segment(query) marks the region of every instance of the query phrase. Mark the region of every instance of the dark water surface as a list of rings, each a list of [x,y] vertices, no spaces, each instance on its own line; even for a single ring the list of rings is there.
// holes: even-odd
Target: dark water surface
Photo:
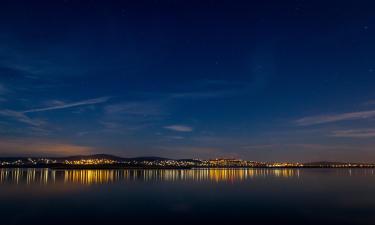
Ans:
[[[8,225],[15,224],[208,224],[357,224],[375,224],[375,175],[373,169],[210,169],[188,170],[60,170],[38,169],[0,169],[0,224]]]

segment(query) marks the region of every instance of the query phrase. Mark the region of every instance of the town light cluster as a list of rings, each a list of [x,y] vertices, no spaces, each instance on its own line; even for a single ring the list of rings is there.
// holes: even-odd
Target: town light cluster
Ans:
[[[229,159],[223,158],[206,160],[196,159],[179,160],[165,159],[151,159],[149,160],[145,159],[141,160],[131,159],[118,160],[109,158],[87,158],[75,159],[67,159],[61,160],[54,158],[34,158],[12,159],[0,159],[0,166],[5,167],[71,167],[88,166],[92,167],[99,166],[103,166],[108,168],[113,167],[120,168],[122,167],[127,168],[131,167],[143,168],[221,168],[285,168],[320,167],[329,168],[352,168],[375,167],[375,164],[367,163],[331,163],[327,162],[313,163],[283,162],[261,162],[236,159]]]

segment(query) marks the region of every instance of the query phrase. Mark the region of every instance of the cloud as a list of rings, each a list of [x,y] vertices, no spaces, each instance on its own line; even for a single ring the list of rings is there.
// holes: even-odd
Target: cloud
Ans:
[[[90,147],[78,145],[56,141],[40,140],[28,139],[18,139],[0,139],[0,151],[1,155],[17,156],[24,155],[30,155],[37,156],[35,155],[46,156],[59,156],[88,154],[93,153],[93,149]]]
[[[181,125],[169,125],[171,126],[166,126],[163,128],[179,132],[192,132],[193,130],[193,128],[189,126]]]
[[[38,112],[55,110],[62,109],[70,108],[75,107],[88,105],[92,105],[106,102],[111,98],[109,97],[99,97],[101,98],[97,98],[80,101],[71,103],[65,103],[59,102],[62,103],[54,106],[41,108],[32,109],[23,111],[22,113],[29,113]]]
[[[45,101],[45,105],[49,107],[55,106],[59,106],[67,104],[63,101],[59,100],[48,100],[50,101]]]
[[[371,110],[369,111],[363,111],[347,113],[337,114],[327,115],[317,116],[305,117],[295,121],[297,125],[301,126],[305,126],[321,124],[336,122],[351,120],[367,119],[375,117],[375,110]]]
[[[42,120],[37,119],[33,119],[24,114],[25,113],[9,110],[1,110],[0,113],[0,115],[12,118],[20,122],[25,123],[32,126],[40,126],[46,123]]]
[[[355,130],[354,129],[350,130],[338,130],[333,132],[332,135],[334,137],[340,137],[357,138],[370,138],[375,137],[375,129],[359,129]]]
[[[0,116],[5,116],[13,119],[19,122],[27,124],[36,127],[46,124],[46,122],[42,120],[30,118],[27,114],[29,113],[47,111],[62,109],[81,106],[99,104],[99,103],[103,103],[109,100],[111,98],[109,97],[99,97],[101,98],[90,99],[82,101],[70,103],[64,103],[60,101],[54,101],[54,106],[42,108],[33,109],[21,111],[7,110],[0,110]]]

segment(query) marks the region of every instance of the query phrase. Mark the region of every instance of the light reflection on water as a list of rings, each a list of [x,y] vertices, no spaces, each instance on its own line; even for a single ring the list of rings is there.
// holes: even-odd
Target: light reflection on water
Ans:
[[[268,178],[272,177],[279,178],[298,178],[304,174],[305,169],[208,169],[176,170],[149,170],[145,169],[103,170],[62,170],[40,169],[20,169],[0,169],[0,184],[48,184],[55,183],[78,184],[90,185],[91,184],[105,184],[123,181],[129,181],[133,180],[138,181],[197,181],[226,182],[233,183],[255,178]],[[335,175],[351,176],[354,175],[374,175],[374,170],[370,169],[362,170],[350,169],[334,170],[326,169],[326,173],[335,173]]]
[[[373,169],[278,169],[214,169],[168,170],[129,169],[115,170],[62,170],[40,169],[0,169],[0,224],[100,224],[161,224],[256,224],[263,225],[286,224],[342,224],[371,225],[375,224],[375,175]]]

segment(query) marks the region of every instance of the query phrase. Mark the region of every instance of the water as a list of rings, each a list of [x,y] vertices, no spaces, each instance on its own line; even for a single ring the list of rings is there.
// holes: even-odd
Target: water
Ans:
[[[375,175],[373,169],[210,169],[188,170],[60,170],[38,169],[0,169],[0,224],[8,225],[15,224],[305,224],[375,224]]]

